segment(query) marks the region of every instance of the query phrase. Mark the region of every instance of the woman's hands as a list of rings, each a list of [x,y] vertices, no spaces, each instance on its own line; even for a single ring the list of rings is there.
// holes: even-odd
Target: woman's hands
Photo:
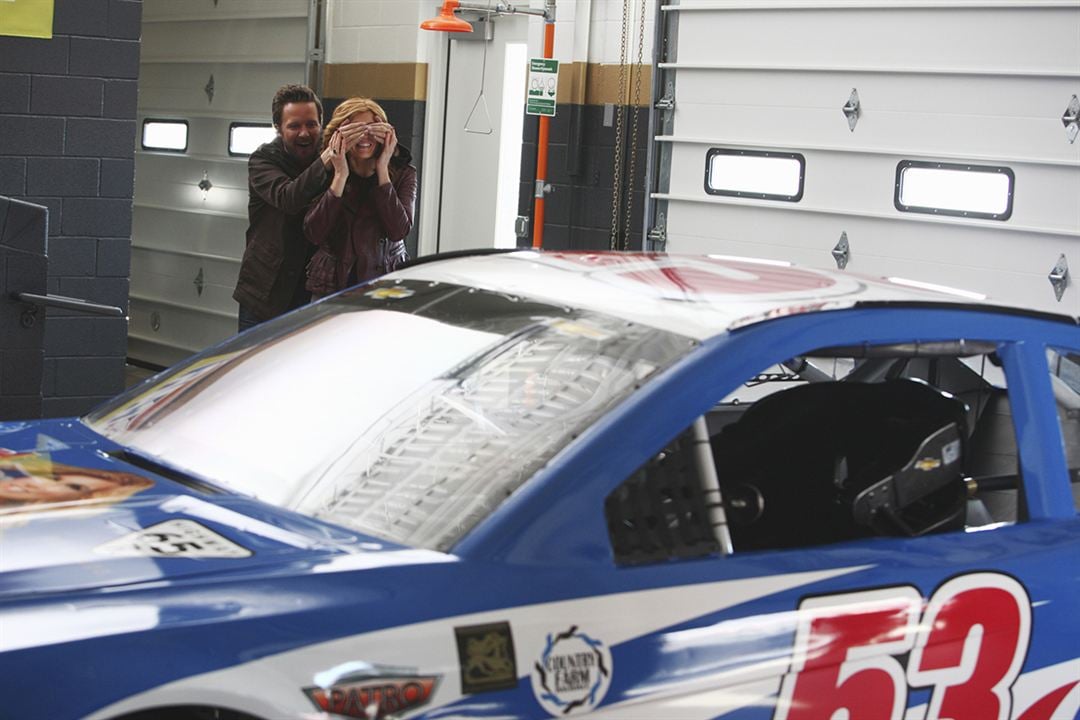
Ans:
[[[382,146],[375,157],[365,155],[366,160],[354,157],[353,160],[360,163],[360,167],[353,169],[365,176],[363,165],[374,160],[374,167],[380,186],[389,182],[389,166],[398,146],[395,129],[389,123],[375,122],[370,124],[354,123],[344,123],[336,130],[322,154],[323,160],[328,169],[333,168],[335,173],[329,189],[338,197],[342,196],[350,170],[347,154],[362,140],[366,138]]]

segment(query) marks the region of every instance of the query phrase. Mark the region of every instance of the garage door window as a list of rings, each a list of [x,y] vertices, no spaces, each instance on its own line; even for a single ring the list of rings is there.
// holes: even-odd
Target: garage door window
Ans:
[[[1011,216],[1015,176],[1008,167],[921,162],[905,160],[897,164],[894,203],[898,211],[991,219],[1005,221]]]
[[[141,146],[143,150],[152,150],[183,153],[187,151],[188,141],[188,125],[187,121],[147,119],[143,121]]]
[[[229,146],[228,151],[231,156],[244,156],[249,155],[262,144],[272,141],[277,133],[270,124],[231,123],[229,133]]]
[[[708,194],[778,201],[798,202],[802,199],[806,159],[801,154],[761,151],[713,148],[708,151],[705,169],[705,189]]]

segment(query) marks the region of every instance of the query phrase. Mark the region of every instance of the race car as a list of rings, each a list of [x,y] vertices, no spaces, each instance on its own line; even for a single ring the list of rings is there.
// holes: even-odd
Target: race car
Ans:
[[[82,418],[0,424],[0,717],[111,720],[260,720],[332,718],[723,718],[757,720],[1072,720],[1080,709],[1080,524],[1075,467],[1080,466],[1080,331],[1075,318],[999,306],[964,291],[744,257],[521,251],[421,262],[259,326],[146,381]]]

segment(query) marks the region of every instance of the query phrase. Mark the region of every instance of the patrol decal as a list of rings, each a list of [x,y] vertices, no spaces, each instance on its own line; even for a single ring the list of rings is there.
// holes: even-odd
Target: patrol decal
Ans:
[[[560,716],[591,711],[602,702],[611,684],[612,658],[609,650],[603,642],[579,630],[577,626],[572,626],[563,633],[548,634],[543,655],[534,665],[532,676],[533,691],[540,705],[552,716]]]
[[[366,673],[341,677],[328,687],[311,687],[302,689],[314,705],[322,711],[333,715],[370,720],[378,720],[391,717],[423,706],[429,702],[439,679],[439,675],[384,676],[376,674]]]
[[[378,300],[383,300],[404,299],[412,296],[416,293],[413,289],[405,287],[381,287],[364,293],[365,296]]]
[[[108,542],[95,548],[94,552],[115,557],[206,558],[246,558],[251,556],[252,552],[195,521],[186,519],[176,519],[157,524]]]
[[[513,640],[509,622],[456,627],[455,632],[461,675],[462,694],[467,694],[515,688],[518,681]]]

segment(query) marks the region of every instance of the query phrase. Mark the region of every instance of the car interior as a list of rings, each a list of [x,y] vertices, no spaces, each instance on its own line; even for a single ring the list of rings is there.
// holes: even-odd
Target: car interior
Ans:
[[[609,533],[617,564],[630,565],[712,554],[814,546],[873,537],[916,537],[932,533],[981,530],[1027,520],[1007,390],[993,344],[959,342],[820,349],[759,374],[719,403],[612,492],[605,504]],[[1063,422],[1070,467],[1080,467],[1080,422]],[[1069,407],[1069,394],[1061,392],[1058,406],[1063,418],[1080,410]]]

